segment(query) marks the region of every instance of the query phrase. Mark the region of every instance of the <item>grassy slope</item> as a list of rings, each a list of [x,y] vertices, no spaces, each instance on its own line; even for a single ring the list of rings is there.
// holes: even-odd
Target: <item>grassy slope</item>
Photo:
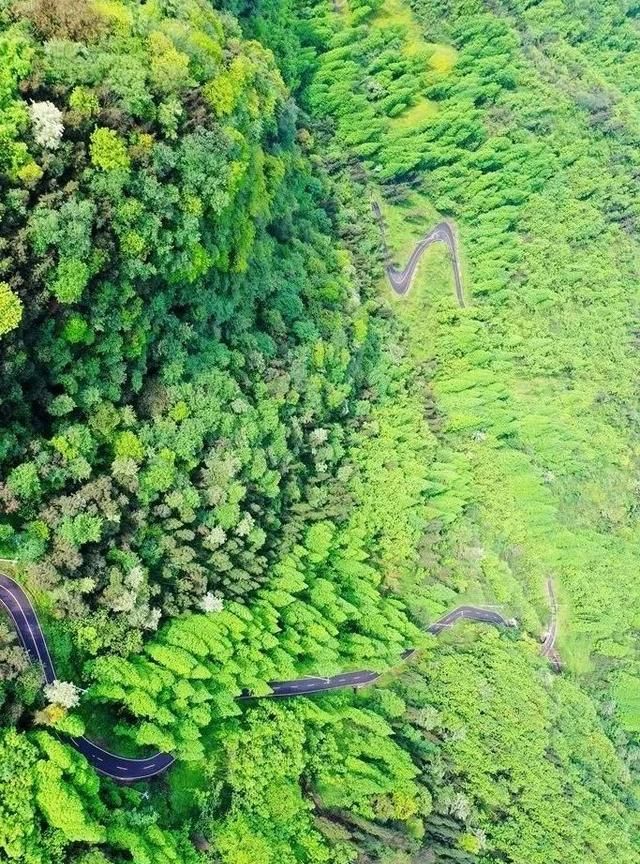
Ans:
[[[400,203],[384,202],[389,244],[397,261],[403,264],[416,240],[439,218],[450,189],[466,260],[466,292],[474,298],[470,310],[456,310],[449,272],[442,250],[432,249],[425,256],[412,294],[404,301],[388,300],[388,286],[380,284],[382,302],[390,302],[403,324],[407,367],[435,369],[433,388],[443,420],[437,431],[438,449],[433,462],[446,463],[447,490],[430,501],[449,521],[445,549],[449,583],[472,596],[491,595],[520,614],[533,633],[541,631],[548,616],[545,579],[553,575],[560,601],[560,649],[570,671],[588,678],[595,674],[618,698],[618,719],[631,731],[637,727],[636,703],[627,693],[638,684],[633,634],[638,624],[638,528],[634,489],[638,439],[633,403],[639,363],[631,338],[637,295],[638,242],[619,228],[610,211],[616,184],[623,188],[631,173],[619,165],[621,144],[606,140],[577,106],[560,73],[556,82],[537,56],[523,51],[518,61],[520,85],[482,115],[489,141],[469,163],[466,182],[455,164],[438,168]],[[458,72],[455,51],[437,48],[405,6],[397,0],[371,19],[370,30],[397,28],[405,57],[420,57],[451,86],[460,87],[469,70],[468,60]],[[387,137],[409,136],[457,104],[454,96],[437,101],[420,97],[387,124]],[[551,118],[539,154],[546,177],[522,198],[516,150],[521,145],[533,165],[538,134],[527,129],[532,114]],[[491,158],[506,139],[509,148],[494,174],[478,171],[472,161]],[[514,210],[519,232],[500,235],[500,213],[509,221]],[[500,200],[505,182],[514,184],[513,200]],[[375,157],[370,160],[370,178],[376,177]],[[620,663],[627,669],[621,692]],[[375,182],[369,179],[372,195],[379,195]]]

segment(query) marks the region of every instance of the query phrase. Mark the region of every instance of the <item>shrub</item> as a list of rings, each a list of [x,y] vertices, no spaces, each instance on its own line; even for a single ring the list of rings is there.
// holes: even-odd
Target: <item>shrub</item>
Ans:
[[[8,478],[7,483],[12,492],[22,500],[33,500],[39,498],[41,491],[40,481],[38,475],[37,466],[32,462],[24,462],[11,471]]]
[[[43,176],[43,172],[39,165],[34,161],[30,161],[17,170],[16,174],[19,180],[26,186],[30,188],[36,184]]]
[[[89,280],[89,268],[85,263],[76,259],[71,258],[69,259],[63,259],[59,264],[56,270],[56,278],[51,286],[51,290],[55,297],[62,303],[73,303],[80,299],[81,295]]]
[[[92,335],[90,327],[82,317],[77,315],[72,315],[66,322],[62,332],[63,338],[68,342],[72,344],[83,343],[90,343]]]
[[[72,90],[69,100],[69,107],[83,117],[91,117],[98,113],[100,109],[100,104],[96,95],[90,88],[83,86],[77,86]]]

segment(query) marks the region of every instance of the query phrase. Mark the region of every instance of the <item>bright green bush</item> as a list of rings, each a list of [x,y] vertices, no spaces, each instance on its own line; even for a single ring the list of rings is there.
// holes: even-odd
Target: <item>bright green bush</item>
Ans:
[[[92,134],[90,140],[90,150],[91,160],[94,165],[106,171],[121,169],[128,170],[130,166],[130,161],[125,144],[114,130],[105,128],[97,128]]]
[[[51,285],[51,291],[60,302],[65,304],[74,303],[80,299],[89,279],[89,269],[86,263],[72,258],[62,259],[55,272],[55,278]]]
[[[16,328],[19,324],[22,318],[23,307],[20,298],[14,293],[6,282],[0,282],[0,335],[8,332]]]

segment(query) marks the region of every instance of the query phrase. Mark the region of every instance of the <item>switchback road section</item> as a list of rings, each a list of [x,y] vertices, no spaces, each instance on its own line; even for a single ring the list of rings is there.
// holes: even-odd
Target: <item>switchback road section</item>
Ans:
[[[381,231],[383,247],[386,259],[385,272],[393,291],[400,296],[407,294],[411,287],[418,265],[423,254],[431,245],[441,242],[448,247],[454,279],[456,299],[461,309],[466,307],[464,295],[461,269],[456,236],[453,227],[449,222],[443,221],[430,230],[415,246],[405,267],[401,271],[394,265],[387,245],[382,213],[378,202],[372,202],[372,211],[379,225]]]

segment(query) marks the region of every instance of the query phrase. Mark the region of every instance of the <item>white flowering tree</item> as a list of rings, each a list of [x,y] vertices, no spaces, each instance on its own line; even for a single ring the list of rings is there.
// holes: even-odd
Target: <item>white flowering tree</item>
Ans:
[[[157,630],[162,614],[160,609],[154,607],[149,609],[148,613],[142,626],[146,629],[153,631]]]
[[[204,539],[203,544],[207,549],[214,550],[218,548],[226,542],[227,536],[224,530],[219,526],[214,526],[208,533]]]
[[[223,610],[223,602],[222,598],[208,591],[202,598],[199,605],[202,610],[207,613],[215,613]]]
[[[45,686],[44,691],[46,697],[50,703],[69,709],[76,707],[80,701],[80,691],[78,687],[71,682],[56,680]]]
[[[58,148],[64,129],[62,121],[62,112],[52,103],[48,101],[32,102],[29,106],[29,114],[36,143],[46,149],[54,150]]]
[[[309,440],[312,447],[315,448],[322,446],[328,440],[329,434],[328,430],[321,427],[318,427],[311,431],[309,436]]]

